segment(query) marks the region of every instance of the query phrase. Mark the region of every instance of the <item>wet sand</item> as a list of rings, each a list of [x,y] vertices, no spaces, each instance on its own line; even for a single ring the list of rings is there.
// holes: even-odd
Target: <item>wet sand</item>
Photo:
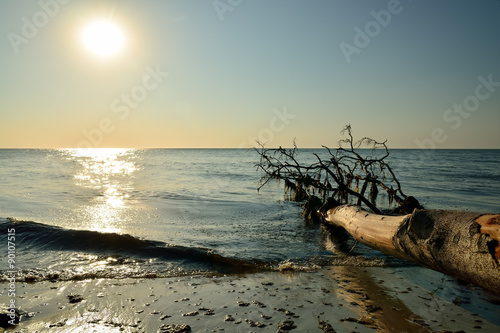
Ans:
[[[22,319],[19,325],[9,328],[6,332],[218,332],[450,332],[500,332],[500,327],[490,322],[487,318],[500,318],[500,307],[483,298],[479,300],[474,299],[474,292],[466,292],[441,288],[449,293],[463,293],[451,301],[439,296],[407,277],[422,269],[403,268],[399,269],[365,267],[339,266],[322,269],[317,272],[271,272],[238,276],[208,277],[199,276],[174,278],[140,279],[109,279],[57,282],[17,283],[17,304],[32,317]],[[443,276],[431,271],[424,279],[431,280]],[[435,281],[437,285],[446,286],[448,282]],[[2,294],[0,302],[6,303],[6,295]]]

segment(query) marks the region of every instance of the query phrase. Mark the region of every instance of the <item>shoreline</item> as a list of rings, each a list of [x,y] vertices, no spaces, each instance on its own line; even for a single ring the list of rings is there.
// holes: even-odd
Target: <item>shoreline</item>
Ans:
[[[333,266],[314,272],[272,272],[218,277],[194,276],[170,278],[138,279],[101,279],[76,281],[25,283],[17,283],[18,296],[16,302],[22,310],[34,316],[22,319],[19,325],[6,329],[7,332],[176,332],[171,325],[188,325],[192,332],[278,332],[280,327],[282,332],[317,332],[327,332],[330,327],[339,332],[374,332],[378,331],[397,332],[488,332],[500,330],[499,322],[491,323],[486,318],[500,318],[500,308],[479,295],[475,300],[475,291],[451,289],[452,282],[434,281],[441,286],[443,297],[429,291],[425,283],[414,283],[410,277],[416,272],[413,268]],[[443,275],[429,270],[429,276],[422,279],[432,281]],[[451,301],[446,293],[460,295]],[[474,302],[472,309],[467,309],[467,304],[473,298]],[[2,294],[0,303],[5,303],[6,295]]]

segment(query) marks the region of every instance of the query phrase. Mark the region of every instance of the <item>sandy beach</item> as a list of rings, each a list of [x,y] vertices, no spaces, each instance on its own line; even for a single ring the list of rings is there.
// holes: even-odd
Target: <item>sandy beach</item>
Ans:
[[[410,268],[390,270],[386,268],[336,266],[313,272],[270,272],[240,276],[222,276],[216,277],[196,276],[172,278],[142,279],[105,279],[57,282],[17,283],[18,296],[17,301],[22,311],[29,313],[29,317],[23,319],[19,325],[9,328],[5,332],[249,332],[477,332],[497,332],[500,328],[484,318],[498,316],[499,309],[489,300],[473,301],[476,312],[467,310],[466,305],[472,296],[460,296],[451,302],[436,295],[404,276],[412,273]],[[430,279],[441,274],[429,271]],[[3,304],[6,295],[1,295]]]

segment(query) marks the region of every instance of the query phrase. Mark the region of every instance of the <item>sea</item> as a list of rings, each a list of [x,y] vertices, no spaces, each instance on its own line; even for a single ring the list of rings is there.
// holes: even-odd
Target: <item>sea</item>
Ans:
[[[258,191],[263,174],[256,168],[260,155],[253,149],[104,149],[0,149],[0,234],[1,254],[0,281],[7,281],[15,270],[18,281],[35,282],[114,278],[149,278],[194,275],[240,274],[272,270],[313,271],[328,265],[346,265],[390,267],[403,267],[412,263],[391,258],[347,239],[348,256],[331,246],[332,230],[304,220],[300,203],[285,200],[283,183],[272,181]],[[500,150],[414,150],[394,149],[386,160],[392,167],[405,193],[416,197],[426,209],[447,209],[495,213],[500,213]],[[325,149],[298,149],[298,159],[304,163],[315,162],[314,153],[327,157]],[[366,150],[360,152],[366,155],[383,153]]]

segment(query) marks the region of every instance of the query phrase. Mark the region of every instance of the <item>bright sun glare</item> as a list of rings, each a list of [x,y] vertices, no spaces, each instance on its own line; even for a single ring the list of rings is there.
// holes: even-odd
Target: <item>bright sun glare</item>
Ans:
[[[115,55],[123,49],[125,42],[125,38],[118,26],[108,21],[96,21],[86,26],[82,34],[84,44],[87,49],[94,54],[103,57],[107,57]]]

